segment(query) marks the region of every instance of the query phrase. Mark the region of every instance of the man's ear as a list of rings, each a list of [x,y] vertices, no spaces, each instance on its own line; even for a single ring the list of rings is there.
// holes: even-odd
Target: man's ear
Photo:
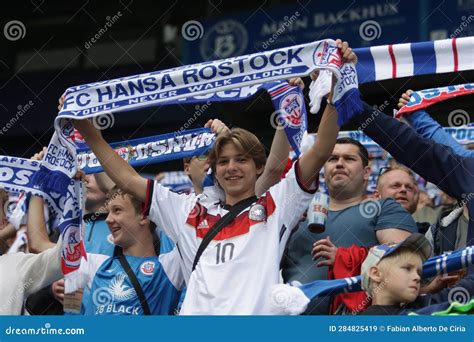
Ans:
[[[375,198],[379,199],[381,198],[380,191],[379,193],[378,189],[376,189],[373,194],[373,195]]]
[[[187,162],[185,163],[184,164],[184,171],[189,177],[189,172],[190,164],[191,163]]]
[[[263,165],[258,168],[257,169],[257,177],[261,176],[263,174],[265,167],[265,165]]]
[[[139,224],[141,225],[145,225],[149,223],[150,221],[146,215],[144,214],[140,214],[140,219]]]
[[[370,166],[366,166],[365,168],[364,166],[364,180],[367,181],[369,180],[371,173],[371,168]]]

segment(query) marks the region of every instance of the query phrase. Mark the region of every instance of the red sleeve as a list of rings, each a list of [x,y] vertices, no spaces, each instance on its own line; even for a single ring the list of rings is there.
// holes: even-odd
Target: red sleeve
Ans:
[[[318,178],[317,176],[314,182],[315,183],[315,187],[314,189],[310,189],[305,186],[300,180],[300,174],[299,161],[297,160],[295,164],[295,177],[298,184],[301,189],[306,192],[312,194],[316,193],[319,187],[319,171],[318,174]]]
[[[329,271],[329,279],[338,279],[360,275],[361,271],[361,266],[368,253],[368,248],[353,245],[347,248],[343,247],[339,247],[337,250],[333,267]],[[341,304],[344,304],[349,311],[354,312],[360,312],[366,309],[370,304],[367,295],[364,291],[358,291],[356,292],[346,293],[335,296],[331,304],[331,313],[334,313]]]
[[[293,164],[293,160],[289,158],[288,157],[287,162],[285,168],[281,176],[281,179],[285,178],[287,173],[288,173],[288,171],[292,168]]]
[[[153,192],[154,181],[153,181],[149,179],[147,181],[147,185],[146,198],[144,202],[142,204],[142,214],[148,216],[150,211]]]

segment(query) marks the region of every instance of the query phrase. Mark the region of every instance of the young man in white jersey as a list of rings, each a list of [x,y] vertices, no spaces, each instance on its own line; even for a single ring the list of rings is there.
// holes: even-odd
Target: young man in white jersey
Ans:
[[[176,242],[180,251],[184,276],[188,286],[187,294],[180,314],[235,314],[239,315],[270,314],[270,290],[272,285],[279,283],[279,266],[281,257],[292,227],[296,225],[316,190],[317,175],[331,153],[339,130],[336,111],[330,94],[320,125],[317,142],[295,164],[286,177],[259,198],[255,198],[255,184],[265,167],[265,149],[254,134],[242,129],[233,129],[230,133],[218,136],[210,153],[209,160],[217,182],[225,193],[225,204],[204,194],[179,195],[160,185],[142,178],[137,172],[115,153],[89,121],[76,121],[75,126],[80,131],[110,177],[118,186],[144,202],[148,206],[150,219],[165,230],[168,236]],[[251,205],[243,210],[211,240],[193,271],[196,253],[204,237],[217,221],[229,212],[233,206],[242,201],[251,198]],[[357,58],[346,42],[336,41],[345,61],[357,62]]]

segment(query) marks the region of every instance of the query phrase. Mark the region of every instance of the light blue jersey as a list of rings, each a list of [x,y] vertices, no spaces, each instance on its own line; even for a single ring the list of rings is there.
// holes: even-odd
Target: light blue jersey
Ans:
[[[83,301],[86,315],[143,315],[144,313],[138,297],[131,281],[119,261],[118,257],[87,253],[88,260],[81,262],[80,271],[87,279],[89,292],[84,294]],[[172,315],[179,301],[180,291],[184,282],[180,267],[179,253],[175,248],[172,252],[151,257],[141,257],[125,256],[132,270],[136,275],[146,297],[152,315]]]
[[[109,227],[105,221],[107,214],[88,214],[84,215],[84,220],[86,224],[85,232],[84,241],[85,248],[87,253],[100,254],[113,256],[114,247],[115,247]]]

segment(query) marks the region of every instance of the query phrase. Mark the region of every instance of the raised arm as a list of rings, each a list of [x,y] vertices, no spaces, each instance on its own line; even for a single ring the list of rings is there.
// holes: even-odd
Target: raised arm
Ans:
[[[278,126],[275,132],[274,139],[273,139],[269,155],[266,162],[264,171],[258,179],[255,187],[256,195],[260,196],[267,191],[270,187],[279,182],[288,161],[290,147],[287,136],[282,126]],[[300,78],[292,78],[287,82],[292,86],[299,86],[303,91],[304,87],[304,81]]]
[[[417,133],[426,138],[431,139],[436,142],[452,148],[458,155],[466,157],[474,157],[474,151],[470,151],[463,148],[451,135],[447,133],[445,129],[424,110],[420,110],[406,116],[406,119]],[[398,104],[399,108],[407,104],[413,91],[408,89],[401,97]]]
[[[264,171],[257,181],[255,187],[256,196],[260,196],[280,180],[288,160],[289,152],[289,145],[287,137],[283,128],[277,128],[272,143],[270,153],[266,162]]]
[[[106,173],[119,188],[128,193],[129,193],[141,201],[145,201],[147,188],[147,180],[141,176],[124,160],[114,151],[104,139],[100,131],[94,127],[92,123],[88,120],[74,120],[74,126],[81,134],[87,142],[91,149],[97,157]]]
[[[28,212],[27,226],[28,242],[29,251],[33,253],[39,253],[55,246],[55,244],[50,241],[48,236],[44,214],[44,202],[42,198],[35,196],[31,196],[29,203]]]
[[[335,106],[332,103],[332,90],[328,97],[328,104],[325,109],[318,129],[316,142],[308,151],[301,156],[299,160],[300,178],[305,186],[309,187],[319,175],[319,172],[331,154],[334,148],[339,130],[337,122],[338,117]],[[343,42],[339,39],[335,42],[341,50],[343,62],[350,62],[357,63],[357,57],[349,46],[347,42]],[[335,84],[333,81],[333,88]]]
[[[95,179],[99,188],[102,192],[106,194],[113,188],[115,184],[105,172],[102,172],[94,174]]]
[[[309,188],[314,181],[319,176],[319,172],[332,153],[337,137],[340,128],[337,124],[338,115],[336,109],[333,105],[328,104],[325,109],[318,129],[316,142],[308,151],[301,156],[299,160],[300,178],[305,186]],[[330,100],[333,99],[331,95]]]
[[[436,143],[430,139],[423,138],[413,130],[410,126],[384,114],[374,115],[373,110],[370,106],[364,103],[364,113],[354,119],[355,123],[360,127],[365,127],[364,132],[371,138],[387,151],[398,161],[410,168],[428,181],[432,182],[449,195],[458,199],[462,199],[462,194],[474,190],[470,181],[473,177],[474,163],[474,159],[462,157],[453,152],[453,150],[441,144]]]
[[[40,253],[56,245],[50,241],[47,231],[44,213],[44,200],[41,198],[33,195],[30,197],[27,215],[27,223],[28,245],[29,251],[32,253]],[[46,153],[47,151],[47,147],[43,147],[42,151],[37,153],[30,159],[34,160],[41,161]]]

